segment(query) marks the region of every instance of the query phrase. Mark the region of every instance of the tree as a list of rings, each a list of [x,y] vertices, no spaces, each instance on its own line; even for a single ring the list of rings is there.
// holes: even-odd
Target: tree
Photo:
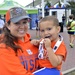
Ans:
[[[48,0],[45,5],[46,8],[46,6],[51,7],[51,4]]]
[[[68,3],[66,6],[66,8],[75,8],[75,2],[73,1],[67,1]]]
[[[59,1],[58,5],[59,5],[60,8],[61,6],[62,5],[60,1]]]
[[[75,17],[75,2],[73,1],[68,1],[67,0],[68,4],[66,4],[66,8],[69,9],[71,9],[71,14],[74,14]]]

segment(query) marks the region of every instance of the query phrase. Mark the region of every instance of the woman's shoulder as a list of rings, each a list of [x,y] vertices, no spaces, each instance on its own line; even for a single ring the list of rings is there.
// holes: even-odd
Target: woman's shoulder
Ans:
[[[3,53],[15,52],[11,49],[11,48],[6,46],[6,44],[2,43],[0,43],[0,54]]]

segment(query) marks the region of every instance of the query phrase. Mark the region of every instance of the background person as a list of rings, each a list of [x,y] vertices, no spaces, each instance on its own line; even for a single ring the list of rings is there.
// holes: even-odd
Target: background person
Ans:
[[[30,39],[30,35],[27,33],[28,29],[28,20],[29,18],[25,11],[25,10],[20,7],[14,7],[10,9],[9,9],[6,14],[6,23],[4,27],[3,28],[3,35],[4,35],[3,39],[0,44],[0,75],[34,75],[31,73],[35,71],[36,69],[37,71],[38,65],[38,50],[36,46],[35,48],[35,46],[31,44]]]
[[[5,24],[6,21],[5,20],[6,15],[4,15],[4,20],[3,18]]]
[[[2,18],[1,19],[1,14],[0,17],[0,36],[2,32],[2,29],[5,23],[4,22]]]
[[[64,13],[62,17],[62,22],[65,27],[65,25],[66,15],[65,17]]]
[[[69,17],[69,20],[66,25],[67,27],[67,31],[69,35],[69,41],[70,43],[69,44],[72,49],[74,46],[73,41],[74,43],[75,37],[75,26],[74,15],[72,13]]]
[[[39,28],[39,24],[38,26],[40,19],[41,21],[42,17],[38,17],[40,18],[35,20],[36,24],[36,36],[37,38],[40,37]]]
[[[40,37],[39,36],[39,33],[38,35],[39,31],[38,22],[39,22],[38,17],[35,21],[36,25],[36,38]]]

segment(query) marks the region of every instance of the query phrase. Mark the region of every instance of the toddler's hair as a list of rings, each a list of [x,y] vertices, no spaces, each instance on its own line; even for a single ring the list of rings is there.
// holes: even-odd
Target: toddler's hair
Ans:
[[[41,22],[48,21],[53,21],[54,25],[59,26],[59,22],[57,18],[54,16],[47,16],[43,18],[39,21],[39,25]]]

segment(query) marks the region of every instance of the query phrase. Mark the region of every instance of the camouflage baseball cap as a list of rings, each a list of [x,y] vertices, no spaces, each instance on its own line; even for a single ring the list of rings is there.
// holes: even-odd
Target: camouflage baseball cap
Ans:
[[[27,14],[25,10],[23,8],[19,7],[14,7],[10,9],[9,9],[6,14],[6,22],[10,21],[9,20],[14,23],[15,23],[21,20],[26,18],[30,18]]]

